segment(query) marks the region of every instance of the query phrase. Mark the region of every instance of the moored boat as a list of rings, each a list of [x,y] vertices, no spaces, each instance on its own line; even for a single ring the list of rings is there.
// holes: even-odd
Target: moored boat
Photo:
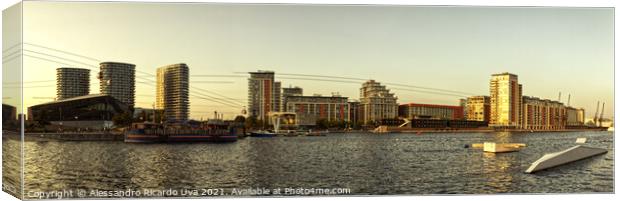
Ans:
[[[197,128],[193,128],[188,126],[183,126],[165,127],[164,125],[153,123],[134,123],[131,127],[125,134],[124,142],[135,143],[147,143],[170,142],[233,142],[238,140],[237,129],[235,126],[220,120],[215,120],[210,120],[205,124]]]
[[[253,137],[275,137],[276,135],[276,133],[267,131],[259,130],[260,131],[256,131],[250,132],[250,136]]]

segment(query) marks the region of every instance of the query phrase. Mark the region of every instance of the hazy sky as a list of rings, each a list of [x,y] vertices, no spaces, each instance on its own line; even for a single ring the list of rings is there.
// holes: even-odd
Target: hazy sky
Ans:
[[[235,73],[260,70],[273,70],[283,86],[301,86],[307,95],[337,93],[358,100],[361,83],[345,83],[291,79],[278,73],[310,74],[374,79],[381,82],[396,83],[465,92],[470,94],[489,95],[489,76],[494,73],[510,72],[518,75],[525,95],[556,99],[561,90],[563,103],[571,93],[571,105],[585,108],[589,116],[593,115],[597,100],[606,102],[605,112],[608,117],[613,115],[613,8],[531,8],[464,7],[272,5],[117,3],[24,2],[24,42],[62,50],[94,58],[100,61],[116,61],[136,64],[139,71],[155,74],[156,67],[183,62],[190,66],[190,86],[208,90],[236,99],[228,101],[247,104],[247,77],[201,77],[195,75],[247,75]],[[55,68],[65,65],[27,56],[24,61],[25,73],[25,107],[49,101],[46,97],[55,97]],[[97,61],[58,52],[27,44],[25,54],[69,64],[75,67],[98,67]],[[458,97],[408,91],[406,87],[389,85],[401,103],[413,102],[458,105]],[[190,101],[191,118],[210,117],[213,110],[224,111],[229,118],[241,111],[242,107],[234,107],[192,97]],[[136,106],[150,107],[155,100],[155,84],[145,84],[147,78],[154,81],[155,77],[138,72]],[[91,69],[91,93],[99,93],[98,81],[95,77],[98,70]],[[224,83],[208,83],[211,81],[224,81]]]

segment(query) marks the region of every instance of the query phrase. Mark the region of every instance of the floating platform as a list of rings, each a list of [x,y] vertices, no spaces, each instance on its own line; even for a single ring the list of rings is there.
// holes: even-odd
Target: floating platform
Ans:
[[[489,142],[485,142],[483,145],[483,151],[485,152],[498,153],[512,152],[519,151],[523,146],[524,148],[525,144],[515,143],[499,143]]]
[[[509,146],[516,147],[524,147],[527,145],[523,143],[501,143],[502,146],[507,146],[511,147]],[[473,143],[475,144],[471,144],[471,148],[478,149],[480,149],[484,148],[484,143]]]
[[[554,153],[546,154],[532,164],[524,173],[534,173],[534,172],[554,167],[580,160],[603,154],[608,152],[606,149],[589,147],[578,145],[565,150]]]

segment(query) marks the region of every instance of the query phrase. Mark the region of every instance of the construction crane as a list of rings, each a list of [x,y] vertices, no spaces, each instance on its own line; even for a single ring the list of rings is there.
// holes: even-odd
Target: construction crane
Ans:
[[[561,100],[561,92],[559,92],[558,99],[559,103]]]
[[[605,102],[603,102],[600,115],[599,120],[598,118],[599,123],[599,127],[602,127],[603,116],[604,110]]]
[[[571,107],[570,106],[570,104],[571,94],[568,94],[568,97],[567,106]]]
[[[596,112],[593,119],[595,126],[599,125],[598,124],[598,117],[599,113],[598,115],[600,101],[597,101],[597,105]]]

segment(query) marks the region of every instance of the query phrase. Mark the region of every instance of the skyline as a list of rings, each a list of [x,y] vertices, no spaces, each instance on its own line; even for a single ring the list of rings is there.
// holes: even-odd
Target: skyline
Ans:
[[[558,92],[562,92],[562,103],[571,93],[571,106],[586,108],[587,117],[593,116],[597,99],[606,102],[605,116],[613,115],[613,9],[595,8],[538,8],[456,7],[304,5],[269,5],[218,4],[174,5],[158,4],[25,2],[24,31],[24,42],[81,54],[103,61],[116,61],[136,64],[136,70],[154,74],[157,67],[177,63],[187,63],[190,69],[190,87],[197,87],[239,99],[247,105],[247,74],[237,74],[259,70],[273,70],[283,87],[294,86],[302,87],[306,95],[336,92],[352,99],[358,99],[362,81],[356,84],[287,79],[279,78],[278,73],[310,74],[374,79],[382,83],[388,82],[466,92],[475,95],[488,95],[490,74],[508,72],[519,75],[519,82],[523,84],[524,95],[556,100]],[[410,102],[458,105],[458,97],[411,92],[386,84],[398,97],[401,104]],[[196,119],[209,116],[214,109],[224,113],[228,119],[243,109],[228,107],[223,112],[221,104],[190,97],[190,117]],[[43,76],[63,65],[24,56],[24,69],[36,68],[40,75],[24,74],[24,81],[52,80]],[[153,86],[136,83],[136,107],[149,107],[155,100],[154,81]],[[28,88],[24,94],[35,94],[46,97],[56,97],[48,88]],[[49,101],[24,96],[24,107]],[[91,74],[91,94],[99,91],[95,69]],[[26,44],[25,49],[39,52],[52,53],[36,46]],[[242,75],[246,77],[200,77],[195,75]],[[98,67],[98,63],[74,57],[69,57]],[[167,13],[174,16],[174,20],[158,13]],[[385,70],[385,74],[374,73],[377,69]],[[29,55],[46,56],[25,51]],[[37,86],[43,84],[25,84],[25,86]],[[105,15],[112,10],[116,15]],[[145,21],[159,21],[154,24]]]

